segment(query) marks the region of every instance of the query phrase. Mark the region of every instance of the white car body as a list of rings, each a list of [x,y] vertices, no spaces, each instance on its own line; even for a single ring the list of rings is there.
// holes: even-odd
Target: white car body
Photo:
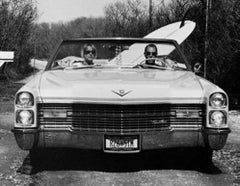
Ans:
[[[94,61],[97,65],[87,66],[80,65],[82,58],[69,56],[70,50],[62,50],[58,48],[50,60],[45,71],[38,75],[17,92],[15,102],[15,122],[13,130],[17,142],[20,148],[27,150],[46,148],[73,148],[103,150],[104,152],[119,153],[134,153],[146,150],[173,148],[200,148],[205,149],[209,152],[220,149],[225,145],[230,130],[228,124],[228,98],[225,92],[217,86],[198,76],[192,71],[190,66],[184,57],[176,41],[167,39],[143,38],[93,38],[89,39],[75,39],[62,41],[59,46],[80,43],[94,43],[98,48],[98,58]],[[159,59],[163,66],[157,65],[153,67],[144,65],[142,60],[127,60],[127,54],[131,54],[131,46],[145,46],[149,43],[154,43],[161,48],[171,48],[171,50],[159,50]],[[106,50],[110,50],[112,58],[101,59]],[[174,51],[183,59],[178,61],[178,55]],[[98,44],[104,41],[108,44]],[[128,48],[125,42],[130,43]],[[169,60],[173,66],[168,65]],[[75,52],[75,47],[70,49]],[[73,65],[76,61],[77,65]]]

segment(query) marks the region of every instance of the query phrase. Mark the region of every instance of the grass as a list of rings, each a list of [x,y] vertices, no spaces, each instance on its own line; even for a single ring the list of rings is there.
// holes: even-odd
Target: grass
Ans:
[[[0,100],[6,101],[11,100],[15,99],[14,98],[15,93],[23,86],[23,84],[15,83],[7,81],[0,81]]]
[[[239,133],[240,135],[240,111],[230,111],[229,114],[229,123],[231,130],[232,130]]]
[[[1,80],[0,83],[0,113],[11,112],[13,112],[13,105],[15,93],[21,88],[23,84],[21,84],[10,82],[6,80]]]

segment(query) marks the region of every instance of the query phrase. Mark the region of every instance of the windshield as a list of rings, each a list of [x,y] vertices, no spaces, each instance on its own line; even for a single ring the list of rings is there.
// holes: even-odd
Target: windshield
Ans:
[[[160,41],[162,42],[146,41],[129,41],[116,40],[114,43],[114,40],[109,41],[83,40],[73,40],[75,41],[62,42],[49,66],[50,70],[62,69],[69,70],[74,69],[97,68],[151,68],[167,70],[187,70],[187,66],[185,61],[182,55],[173,43]]]

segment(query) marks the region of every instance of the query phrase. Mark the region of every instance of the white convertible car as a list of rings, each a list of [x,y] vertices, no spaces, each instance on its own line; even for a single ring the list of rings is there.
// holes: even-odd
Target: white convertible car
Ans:
[[[36,150],[44,148],[72,148],[100,150],[111,153],[135,153],[146,150],[173,148],[197,148],[209,158],[212,158],[212,150],[223,149],[230,131],[228,123],[228,97],[222,89],[206,80],[196,75],[181,51],[179,45],[175,40],[167,39],[135,38],[92,38],[90,39],[71,39],[62,41],[49,61],[44,72],[25,85],[17,92],[15,100],[15,122],[12,131],[20,148],[26,150]],[[150,43],[157,46],[158,53],[154,58],[155,64],[147,65],[144,54],[145,46]],[[82,49],[86,43],[94,47],[94,58],[91,65],[85,63]]]

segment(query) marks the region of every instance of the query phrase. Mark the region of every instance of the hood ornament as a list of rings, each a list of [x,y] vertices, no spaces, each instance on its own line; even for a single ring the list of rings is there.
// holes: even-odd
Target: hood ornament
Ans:
[[[121,89],[117,91],[112,90],[112,92],[122,97],[130,93],[131,91],[132,93],[132,90],[126,91],[123,89]]]

